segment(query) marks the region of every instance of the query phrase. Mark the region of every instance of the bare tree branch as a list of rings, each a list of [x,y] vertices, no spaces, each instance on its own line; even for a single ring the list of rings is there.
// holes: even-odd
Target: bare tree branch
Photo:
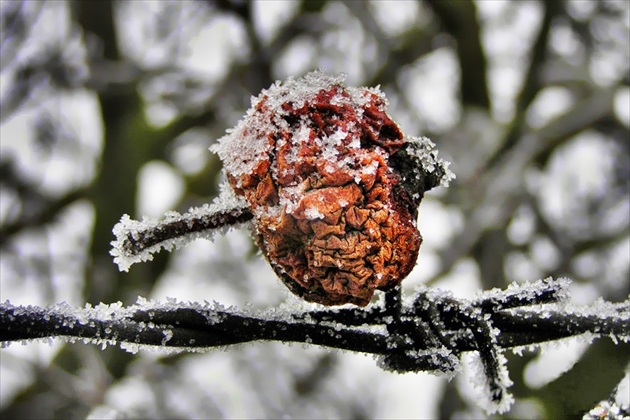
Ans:
[[[486,78],[487,63],[481,40],[481,29],[477,17],[477,9],[473,1],[425,1],[425,3],[439,18],[443,27],[457,41],[457,47],[456,51],[461,72],[460,87],[461,96],[463,105],[473,105],[486,109],[490,109],[490,100]]]

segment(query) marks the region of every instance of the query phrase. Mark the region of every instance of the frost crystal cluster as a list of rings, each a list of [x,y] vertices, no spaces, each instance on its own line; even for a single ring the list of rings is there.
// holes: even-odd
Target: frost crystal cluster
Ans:
[[[422,238],[416,226],[417,209],[424,192],[438,185],[446,185],[453,176],[428,139],[406,137],[386,112],[387,100],[379,88],[357,88],[344,86],[344,76],[332,76],[317,70],[301,78],[276,83],[252,100],[252,105],[246,116],[213,147],[223,162],[228,179],[236,194],[246,200],[253,215],[257,242],[276,272],[292,292],[309,301],[330,305],[352,303],[361,306],[367,305],[376,289],[388,289],[400,283],[415,265]]]

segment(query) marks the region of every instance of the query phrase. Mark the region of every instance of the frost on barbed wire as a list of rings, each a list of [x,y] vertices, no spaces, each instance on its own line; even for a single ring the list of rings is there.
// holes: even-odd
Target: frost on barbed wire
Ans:
[[[630,419],[630,365],[628,365],[625,370],[625,374],[621,381],[617,384],[609,396],[608,400],[601,401],[587,413],[585,413],[582,419],[585,420],[600,420],[604,419],[609,420],[626,420]]]
[[[517,305],[523,302],[538,302],[542,303],[549,302],[556,302],[554,303],[567,302],[569,299],[569,287],[571,280],[567,278],[552,279],[552,276],[544,279],[540,279],[532,282],[520,283],[513,282],[504,290],[497,288],[484,291],[478,291],[475,301],[478,305],[484,302],[491,302],[499,308],[504,308]]]
[[[117,345],[128,352],[135,353],[142,349],[152,349],[167,353],[207,351],[208,347],[195,347],[194,338],[176,347],[171,342],[177,327],[152,320],[153,314],[166,313],[173,310],[188,310],[198,315],[203,325],[209,325],[221,321],[223,313],[230,310],[217,303],[180,302],[170,298],[165,302],[153,301],[139,297],[136,304],[125,307],[119,302],[108,304],[101,303],[95,306],[88,303],[83,307],[73,307],[64,302],[45,308],[34,306],[23,307],[13,305],[8,301],[2,304],[2,320],[17,323],[13,326],[9,325],[3,333],[2,345],[5,346],[11,343],[12,334],[25,329],[34,337],[44,338],[54,336],[73,343],[79,340],[88,343],[99,345],[104,348],[110,345]],[[146,314],[145,318],[139,319],[137,314]],[[46,326],[50,327],[51,331],[45,331]]]
[[[471,300],[454,298],[450,292],[423,288],[406,300],[401,297],[400,290],[390,291],[365,309],[349,305],[341,308],[324,308],[304,303],[304,307],[278,307],[265,310],[226,308],[217,303],[178,302],[175,298],[160,303],[139,298],[135,305],[124,307],[119,303],[73,308],[66,304],[59,304],[49,308],[16,306],[9,303],[0,304],[0,341],[4,344],[15,341],[60,337],[72,342],[79,340],[103,346],[114,344],[134,353],[142,349],[159,350],[166,353],[186,351],[197,352],[253,341],[278,341],[286,343],[305,343],[375,355],[379,366],[386,370],[403,373],[425,371],[449,378],[467,367],[485,399],[478,403],[490,412],[505,412],[513,400],[507,389],[511,386],[503,351],[516,346],[531,345],[588,334],[590,339],[603,336],[627,341],[630,336],[630,302],[614,303],[598,301],[589,306],[577,307],[567,300],[568,280],[545,279],[529,284],[511,286],[502,292],[495,290],[483,293]],[[479,356],[468,357],[471,352]]]
[[[467,355],[457,351],[451,357],[451,367],[459,372],[463,363],[470,380],[477,393],[482,397],[478,404],[489,413],[502,413],[508,411],[515,398],[507,391],[512,384],[507,369],[507,361],[499,344],[501,330],[493,326],[491,310],[496,311],[541,301],[545,292],[548,292],[550,279],[546,279],[522,288],[515,284],[502,294],[498,289],[479,294],[475,300],[455,299],[450,291],[423,287],[418,288],[414,304],[425,314],[425,319],[445,350],[453,351],[456,347],[446,335],[451,323],[465,323],[475,343],[477,352]],[[560,289],[560,284],[555,290]]]
[[[467,354],[463,357],[463,363],[466,368],[464,377],[468,380],[471,385],[476,396],[475,401],[479,407],[490,414],[498,413],[500,414],[508,412],[514,402],[514,396],[506,390],[513,384],[509,376],[507,366],[507,360],[503,354],[499,354],[499,358],[500,374],[498,378],[503,394],[501,398],[496,398],[496,388],[489,383],[488,377],[485,373],[485,367],[479,354],[471,352]]]
[[[628,420],[630,417],[630,406],[626,405],[619,405],[613,402],[607,401],[602,401],[582,417],[582,420]]]

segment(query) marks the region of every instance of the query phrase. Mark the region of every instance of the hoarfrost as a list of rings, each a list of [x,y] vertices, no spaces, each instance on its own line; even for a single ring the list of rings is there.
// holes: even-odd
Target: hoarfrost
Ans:
[[[163,249],[169,251],[186,245],[195,239],[202,238],[211,240],[219,232],[224,233],[235,225],[226,226],[218,218],[237,217],[246,209],[245,201],[233,193],[232,189],[224,184],[221,189],[221,194],[210,204],[206,204],[200,207],[190,209],[185,215],[174,211],[167,212],[162,220],[145,217],[140,221],[133,220],[127,215],[123,215],[119,223],[114,226],[113,230],[116,240],[111,242],[112,248],[110,254],[115,257],[114,261],[118,266],[120,271],[128,271],[131,265],[138,262],[149,261],[153,260],[153,254]]]
[[[441,348],[432,348],[428,350],[409,350],[404,352],[407,357],[419,360],[430,361],[429,364],[435,368],[426,372],[436,376],[449,380],[453,379],[456,375],[462,371],[461,365],[458,357],[445,347]],[[375,356],[377,366],[386,371],[393,372],[399,372],[387,359],[387,356]],[[447,367],[451,368],[447,370],[439,367]]]
[[[264,90],[256,97],[251,97],[251,107],[235,127],[227,132],[210,150],[217,153],[222,161],[226,171],[236,178],[244,174],[250,174],[261,163],[269,160],[270,144],[265,133],[274,132],[286,123],[283,118],[284,114],[280,112],[283,104],[292,104],[293,109],[299,109],[308,101],[312,100],[322,89],[328,89],[334,86],[343,85],[346,75],[342,74],[334,76],[320,70],[309,73],[300,79],[289,78],[283,82],[278,81],[269,88]],[[341,102],[366,100],[362,89],[347,87],[352,98],[346,98],[340,95],[335,100]],[[259,105],[270,109],[279,110],[271,121],[265,118],[265,114],[258,111]]]
[[[485,373],[484,366],[478,353],[474,352],[464,354],[464,371],[465,375],[472,387],[476,396],[475,401],[483,410],[490,414],[499,413],[499,414],[507,412],[510,408],[514,401],[514,397],[506,391],[513,383],[509,377],[506,365],[507,361],[505,357],[502,353],[498,353],[499,371],[499,383],[503,391],[503,399],[497,400],[493,397],[491,386]]]
[[[121,342],[119,345],[121,349],[122,349],[132,354],[136,354],[138,353],[140,349],[140,345],[133,343],[125,342]]]
[[[630,410],[629,406],[620,406],[613,402],[607,401],[601,401],[592,409],[581,418],[584,420],[594,420],[607,419],[613,420],[617,419],[622,420],[627,420],[628,418],[627,414]]]
[[[618,383],[609,399],[604,401],[600,401],[596,406],[583,416],[583,420],[616,419],[628,419],[630,412],[630,365],[628,365],[625,370],[625,374],[621,381]]]
[[[427,137],[406,137],[405,140],[408,145],[407,148],[407,153],[414,158],[426,172],[431,173],[439,169],[445,174],[440,179],[440,185],[444,187],[448,187],[450,182],[457,177],[455,175],[449,168],[450,162],[438,157],[438,152],[435,148],[435,144]]]
[[[162,346],[164,346],[170,341],[173,336],[173,331],[170,329],[166,329],[162,331],[164,338],[161,343]]]
[[[621,341],[626,342],[630,342],[630,334],[625,332],[626,330],[620,334],[614,335],[602,330],[606,325],[610,325],[615,322],[627,322],[630,317],[630,302],[625,302],[617,303],[607,302],[601,299],[588,306],[580,306],[576,305],[571,302],[561,302],[542,305],[533,305],[516,309],[509,309],[510,312],[516,313],[525,318],[529,316],[541,316],[541,314],[551,316],[554,312],[561,311],[565,318],[571,318],[573,323],[577,328],[585,318],[597,326],[591,331],[574,337],[581,337],[582,341],[590,344],[593,339],[606,334],[613,342]]]
[[[65,327],[56,337],[67,342],[74,343],[80,340],[85,343],[95,344],[104,349],[110,345],[117,345],[130,352],[135,353],[142,349],[151,349],[158,350],[162,353],[177,353],[185,351],[208,351],[204,348],[176,347],[168,344],[174,336],[173,326],[166,324],[157,324],[151,321],[145,322],[133,320],[136,315],[141,313],[152,319],[155,313],[183,309],[193,309],[196,313],[204,315],[208,324],[216,323],[222,319],[222,311],[228,311],[223,306],[215,304],[207,304],[178,302],[172,298],[166,303],[152,301],[139,297],[135,305],[124,307],[120,301],[110,304],[100,304],[93,306],[88,303],[82,308],[71,307],[65,302],[46,308],[31,306],[24,308],[5,303],[3,310],[13,311],[15,316],[32,316]],[[163,335],[160,345],[141,344],[141,334],[148,330],[153,330]],[[35,340],[52,343],[52,338],[47,337]],[[29,341],[23,340],[24,345]]]
[[[506,304],[508,300],[517,298],[523,302],[539,302],[544,299],[544,295],[552,295],[553,301],[560,305],[568,304],[569,298],[569,288],[571,281],[566,278],[560,278],[556,280],[550,277],[536,281],[524,283],[518,283],[514,282],[508,285],[507,289],[503,290],[496,288],[486,291],[482,291],[478,292],[476,300],[477,303],[490,298],[501,305]],[[544,309],[540,305],[534,306],[540,310]],[[546,299],[551,299],[551,296]]]

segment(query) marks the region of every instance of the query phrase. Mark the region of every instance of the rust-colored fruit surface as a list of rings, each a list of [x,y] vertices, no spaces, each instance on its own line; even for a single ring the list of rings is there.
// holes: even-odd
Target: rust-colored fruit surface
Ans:
[[[252,100],[252,107],[244,119],[219,142],[215,149],[220,155],[230,183],[236,193],[247,200],[254,215],[255,233],[258,244],[278,275],[292,292],[309,301],[330,305],[350,303],[365,307],[370,301],[376,289],[384,290],[400,283],[414,267],[422,239],[416,227],[417,206],[424,191],[410,191],[408,187],[419,185],[407,179],[414,174],[401,174],[403,166],[395,157],[408,142],[397,125],[386,113],[387,100],[378,89],[345,87],[341,78],[315,71],[300,79],[274,85]]]

